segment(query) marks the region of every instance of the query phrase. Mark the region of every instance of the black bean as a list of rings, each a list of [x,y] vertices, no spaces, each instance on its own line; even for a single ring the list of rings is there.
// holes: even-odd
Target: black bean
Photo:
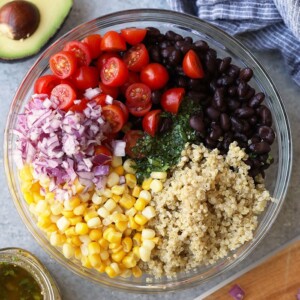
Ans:
[[[248,105],[249,103],[249,106],[253,108],[257,108],[263,101],[265,97],[264,93],[260,92],[255,95],[250,99]]]
[[[161,56],[164,58],[168,58],[171,54],[174,49],[175,51],[175,47],[171,46],[167,46],[169,47],[162,48],[161,52]]]
[[[241,132],[245,129],[244,128],[242,120],[240,120],[237,118],[232,116],[231,119],[232,130],[235,132]]]
[[[206,89],[206,86],[204,86],[203,81],[200,79],[189,79],[189,88],[195,91],[202,91]]]
[[[162,49],[172,46],[172,43],[171,42],[167,40],[163,40],[163,41],[159,43],[159,47]]]
[[[211,106],[206,108],[206,113],[209,117],[210,119],[214,120],[218,120],[218,119],[220,115],[220,111],[219,111],[213,107]]]
[[[211,139],[216,141],[222,136],[223,132],[220,126],[216,124],[212,124],[211,128],[211,132],[210,132],[209,136]]]
[[[176,87],[177,86],[181,87],[186,88],[188,87],[189,79],[187,77],[183,76],[178,76],[175,80]]]
[[[225,113],[221,113],[220,118],[220,122],[221,128],[225,131],[229,131],[231,127],[231,122],[229,116]]]
[[[160,63],[161,62],[161,58],[160,51],[158,46],[151,46],[149,49],[149,54],[151,61]]]
[[[216,71],[217,60],[216,51],[212,49],[209,49],[206,54],[205,58],[205,62],[207,70],[211,73],[215,73]]]
[[[208,98],[206,94],[200,92],[194,91],[189,91],[187,94],[187,96],[193,100],[193,101],[197,102],[201,102],[207,98]]]
[[[228,68],[230,65],[232,59],[230,58],[232,57],[225,57],[221,62],[219,66],[219,72],[222,73],[226,72]]]
[[[180,50],[184,56],[189,50],[193,50],[193,48],[194,48],[192,44],[183,44],[180,48]]]
[[[275,134],[272,128],[268,126],[260,126],[258,129],[258,135],[265,141],[270,144],[272,144],[275,138]]]
[[[178,75],[186,76],[185,75],[185,74],[181,65],[177,65],[175,69]]]
[[[250,150],[257,154],[264,154],[270,152],[271,149],[269,144],[266,142],[258,142],[260,143],[251,144],[249,147]]]
[[[240,70],[239,78],[245,82],[247,82],[252,78],[253,74],[253,72],[251,68],[245,68]]]
[[[251,116],[248,120],[249,124],[252,125],[256,125],[258,123],[258,119],[256,115]]]
[[[226,150],[228,150],[230,145],[233,141],[233,137],[232,132],[227,132],[229,133],[225,133],[223,143],[223,148]]]
[[[242,133],[237,132],[235,133],[234,134],[234,139],[238,141],[240,141],[244,143],[247,143],[248,141],[248,139],[246,135]]]
[[[192,44],[193,43],[193,39],[192,38],[188,36],[189,37],[184,37],[184,42],[189,43],[187,44]]]
[[[225,106],[225,101],[224,97],[225,91],[223,88],[217,88],[215,91],[213,98],[213,106],[214,104],[215,108],[220,109]]]
[[[241,98],[242,98],[247,94],[249,87],[246,82],[241,81],[238,85],[237,92],[238,96]]]
[[[259,113],[261,118],[261,122],[263,125],[270,126],[272,125],[272,116],[270,111],[266,106],[262,105],[262,108],[261,108]]]
[[[151,95],[151,99],[153,104],[158,105],[160,104],[160,100],[162,95],[162,92],[159,90],[155,90],[153,91],[152,91]]]
[[[236,112],[234,112],[237,117],[242,118],[248,118],[254,115],[255,113],[254,109],[250,107],[241,107],[243,108],[239,108],[234,111]]]
[[[147,36],[159,36],[160,34],[160,32],[157,28],[153,27],[149,27],[145,28],[147,29]]]
[[[234,81],[235,80],[231,77],[227,75],[225,75],[221,77],[217,80],[217,84],[220,86],[226,86],[231,85]]]
[[[215,92],[218,86],[217,83],[216,79],[214,79],[210,82],[209,87],[210,85],[210,90],[214,92]]]
[[[227,90],[228,94],[228,95],[233,96],[235,96],[237,93],[237,87],[235,86],[231,86],[229,87],[228,88],[228,92]]]
[[[165,35],[167,39],[175,41],[183,40],[183,37],[180,35],[170,30],[168,31],[167,31]]]
[[[258,168],[253,169],[249,170],[249,175],[252,177],[254,177],[261,173],[260,169]]]
[[[197,50],[199,50],[203,52],[207,51],[209,48],[208,44],[204,41],[202,40],[198,40],[194,42],[194,46],[195,46]]]
[[[214,140],[209,137],[206,137],[205,139],[205,143],[208,148],[211,149],[215,148],[217,145],[217,141]]]
[[[227,104],[228,107],[230,111],[234,111],[241,106],[241,103],[239,101],[232,99],[228,99]]]
[[[173,122],[171,118],[160,118],[160,120],[158,126],[158,132],[161,133],[166,132],[170,130],[173,124]]]
[[[203,121],[203,117],[200,115],[195,115],[191,116],[191,117],[189,121],[191,127],[195,130],[199,132],[204,133],[205,131],[205,126]]]
[[[180,50],[174,49],[170,54],[169,58],[169,62],[170,64],[175,66],[179,64],[182,60],[182,54]]]
[[[234,78],[235,80],[238,76],[240,71],[240,68],[238,66],[231,64],[227,72],[227,73],[229,76]]]

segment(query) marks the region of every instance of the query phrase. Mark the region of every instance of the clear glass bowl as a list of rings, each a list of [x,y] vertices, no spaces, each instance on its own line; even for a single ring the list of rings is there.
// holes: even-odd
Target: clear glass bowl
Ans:
[[[195,17],[175,12],[161,10],[143,9],[118,12],[104,16],[83,24],[75,28],[54,43],[39,57],[22,82],[12,102],[6,126],[5,137],[5,168],[9,186],[14,202],[21,217],[29,230],[46,251],[60,263],[77,274],[101,284],[130,291],[146,292],[154,292],[181,289],[201,284],[238,264],[253,250],[270,228],[280,210],[286,194],[292,167],[292,145],[290,129],[286,113],[281,99],[274,85],[262,67],[256,60],[249,50],[236,40],[222,31]],[[259,225],[254,234],[255,238],[213,265],[200,267],[188,273],[181,273],[175,278],[165,278],[146,280],[146,275],[139,279],[133,278],[126,279],[122,278],[111,279],[105,275],[92,270],[83,268],[78,262],[66,259],[57,249],[50,245],[44,234],[37,227],[23,198],[18,180],[16,167],[13,161],[12,153],[15,143],[15,137],[12,132],[16,122],[17,115],[22,112],[25,104],[33,93],[33,84],[37,77],[49,72],[48,60],[51,55],[61,50],[66,42],[76,39],[79,40],[92,33],[98,33],[102,34],[109,30],[119,30],[126,27],[146,27],[153,26],[159,28],[162,32],[172,30],[184,36],[190,36],[195,39],[202,39],[208,42],[211,47],[217,50],[219,57],[231,56],[234,63],[242,67],[247,66],[254,70],[254,77],[251,82],[252,86],[266,94],[266,104],[270,109],[273,115],[273,126],[277,137],[272,149],[272,154],[275,160],[274,164],[267,171],[267,187],[274,198],[274,202],[270,203],[259,219]]]

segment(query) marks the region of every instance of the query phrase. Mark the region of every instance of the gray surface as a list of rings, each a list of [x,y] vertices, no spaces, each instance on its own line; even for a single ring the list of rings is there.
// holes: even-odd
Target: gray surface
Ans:
[[[228,275],[228,273],[205,285],[175,293],[166,293],[159,295],[141,295],[109,290],[81,278],[67,270],[48,256],[32,237],[25,227],[16,211],[7,188],[3,165],[3,150],[0,146],[0,248],[13,246],[25,248],[37,255],[50,270],[58,281],[63,295],[63,299],[70,300],[89,299],[171,299],[183,299],[188,300],[193,299]],[[298,199],[299,191],[300,166],[299,121],[300,111],[299,100],[300,88],[293,83],[286,72],[281,57],[276,53],[265,53],[256,55],[272,77],[284,101],[291,124],[294,144],[294,167],[289,191],[281,212],[273,227],[258,247],[239,267],[229,273],[234,273],[290,239],[300,232],[299,219],[300,203]],[[59,33],[61,35],[80,23],[110,12],[124,9],[149,7],[158,8],[168,8],[164,0],[138,0],[124,1],[120,0],[100,1],[95,0],[83,1],[77,0],[69,18]],[[12,98],[23,77],[33,63],[35,58],[26,61],[12,64],[0,64],[0,86],[1,90],[0,99],[0,145],[3,145],[3,134],[6,118]]]

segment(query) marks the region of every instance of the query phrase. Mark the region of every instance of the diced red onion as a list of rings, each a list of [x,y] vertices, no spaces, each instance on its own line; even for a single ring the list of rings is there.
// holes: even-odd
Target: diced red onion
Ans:
[[[48,98],[46,98],[43,102],[43,106],[46,108],[50,108],[52,105],[52,103],[50,99]]]
[[[90,88],[86,90],[84,94],[85,97],[90,100],[91,99],[100,94],[101,92],[99,88]]]
[[[113,152],[114,155],[117,156],[121,156],[121,157],[125,156],[125,152],[126,142],[122,140],[116,140],[112,142]]]
[[[108,175],[109,173],[109,166],[107,165],[99,165],[101,166],[97,166],[94,168],[94,172],[95,176],[99,176]]]
[[[113,102],[113,97],[112,97],[109,95],[107,95],[105,99],[105,103],[108,105],[112,104]]]
[[[98,154],[100,155],[95,155],[93,159],[93,163],[96,165],[103,165],[109,163],[111,161],[112,157],[104,154]]]
[[[244,299],[245,293],[241,288],[239,285],[235,284],[236,285],[233,285],[229,292],[229,293],[233,298],[233,299],[237,300],[241,300]]]
[[[81,100],[79,99],[75,100],[72,102],[76,105],[79,105],[81,102]]]
[[[126,182],[125,177],[126,176],[120,176],[119,179],[119,184],[124,184]]]

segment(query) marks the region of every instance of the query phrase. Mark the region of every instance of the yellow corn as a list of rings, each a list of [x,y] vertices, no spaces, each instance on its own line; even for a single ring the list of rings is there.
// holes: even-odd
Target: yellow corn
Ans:
[[[122,264],[127,268],[132,268],[136,266],[137,262],[134,258],[133,255],[128,255],[124,257],[122,261]]]
[[[119,175],[119,176],[123,176],[125,172],[123,166],[121,165],[119,166],[114,168],[113,171]]]
[[[141,191],[141,186],[140,188],[137,184],[133,189],[132,192],[132,196],[135,196],[133,197],[138,198]]]
[[[151,172],[150,177],[154,179],[165,180],[167,177],[167,172]]]
[[[126,174],[125,177],[126,183],[128,187],[133,189],[136,185],[137,183],[137,179],[135,175],[131,174]]]
[[[57,226],[60,231],[65,231],[70,225],[70,223],[68,219],[64,216],[62,216],[56,223]]]
[[[126,238],[127,237],[131,236],[132,232],[132,229],[131,228],[127,228],[124,232],[123,234]]]
[[[145,190],[142,190],[139,195],[139,198],[143,198],[144,199],[148,202],[150,202],[152,197],[149,191]]]
[[[80,222],[82,221],[82,217],[80,216],[74,216],[76,217],[69,218],[70,223],[71,225],[75,225]]]
[[[59,234],[61,233],[54,232],[52,233],[51,233],[50,237],[50,241],[51,245],[56,246],[61,246],[66,240],[66,239],[65,235]]]
[[[122,233],[114,231],[110,232],[109,232],[107,236],[107,241],[109,241],[111,243],[119,243],[119,244],[121,243]]]
[[[113,213],[115,214],[111,215],[111,220],[116,223],[120,222],[124,222],[128,221],[128,217],[125,215],[121,213]]]
[[[87,226],[90,228],[97,228],[101,226],[101,221],[99,217],[95,217],[90,219],[87,221]]]
[[[147,191],[150,190],[150,184],[151,184],[153,179],[151,177],[149,178],[144,180],[142,184],[142,189]]]
[[[99,254],[92,254],[88,256],[88,258],[92,267],[94,268],[98,268],[101,267],[102,262],[101,261]]]
[[[112,157],[111,166],[114,168],[121,166],[122,166],[122,157],[117,156],[114,156]]]
[[[74,216],[74,213],[71,211],[69,211],[63,210],[62,213],[66,218],[70,218]]]
[[[107,250],[109,245],[108,241],[106,239],[102,238],[100,238],[99,242],[99,246],[100,245],[102,249]]]
[[[149,220],[156,216],[156,212],[154,208],[155,207],[149,206],[148,206],[142,211],[142,215],[148,219]]]
[[[19,172],[20,179],[23,181],[29,181],[33,180],[32,171],[32,167],[29,165],[24,165],[22,169]]]
[[[111,198],[112,199],[117,203],[120,201],[121,197],[120,195],[113,194]]]
[[[135,233],[135,235],[133,237],[133,244],[136,246],[140,246],[142,241],[141,234],[142,233],[137,232],[139,233]]]
[[[34,203],[34,197],[32,193],[31,192],[23,191],[23,196],[25,200],[28,204]]]
[[[69,259],[74,256],[75,252],[75,250],[73,246],[72,246],[68,243],[64,243],[63,246],[62,251],[64,256],[68,259]]]
[[[118,184],[119,182],[120,177],[119,176],[117,173],[113,172],[112,172],[108,175],[107,180],[107,186],[111,188],[112,187]]]
[[[92,266],[88,256],[82,255],[81,260],[82,266],[86,267],[87,268],[92,268]]]
[[[135,162],[131,159],[127,159],[124,163],[123,165],[125,172],[130,174],[134,174],[136,173],[136,169],[134,168],[135,164]]]
[[[87,224],[83,222],[80,222],[75,225],[75,230],[76,234],[81,235],[86,235],[89,231],[88,225]]]
[[[99,229],[92,229],[89,234],[90,239],[93,241],[98,241],[102,236],[102,231]]]
[[[118,222],[115,224],[116,228],[117,229],[121,232],[124,232],[128,227],[128,221],[121,221],[123,222]]]
[[[105,207],[100,207],[97,212],[97,213],[100,217],[104,218],[108,217],[110,213],[109,212]]]
[[[134,207],[137,211],[141,211],[145,208],[148,203],[145,199],[141,198],[138,198],[134,205]]]
[[[133,207],[125,211],[125,215],[129,217],[133,217],[137,212],[137,210]]]
[[[120,263],[126,254],[123,250],[121,250],[117,252],[112,254],[111,257],[114,261],[119,263],[119,261]]]
[[[108,259],[109,257],[109,252],[105,250],[101,250],[100,255],[101,260],[104,261]]]
[[[125,252],[127,253],[131,251],[133,243],[131,238],[127,236],[128,237],[123,238],[122,243],[123,248],[124,252]]]
[[[139,248],[139,252],[141,260],[145,262],[148,262],[150,260],[151,250],[142,246],[142,247]]]
[[[120,200],[119,203],[123,208],[128,209],[132,208],[135,203],[135,198],[128,194],[124,194]]]
[[[125,185],[116,185],[112,187],[111,190],[113,194],[118,195],[122,195],[124,193],[125,189]]]
[[[144,229],[142,232],[141,236],[142,240],[149,239],[151,239],[155,237],[155,231],[151,229]]]
[[[106,266],[105,271],[107,275],[111,278],[113,278],[117,276],[119,274],[110,266]]]
[[[162,191],[163,187],[163,185],[161,181],[157,179],[153,179],[153,180],[150,185],[150,190],[151,188],[152,192],[156,193]]]
[[[78,205],[77,207],[75,207],[73,211],[74,215],[78,216],[83,215],[86,209],[86,204],[82,204]]]
[[[109,232],[110,233],[111,232],[115,232],[114,228],[110,227],[109,227],[105,229],[103,233],[103,238],[107,240]]]
[[[85,213],[84,218],[84,219],[87,223],[90,219],[97,217],[98,217],[98,215],[96,211],[94,210],[89,210]]]
[[[76,227],[73,226],[69,227],[69,228],[64,231],[66,232],[64,232],[67,237],[76,235],[75,228]]]
[[[55,199],[55,194],[52,192],[48,192],[47,194],[46,192],[45,199],[46,201],[51,202]],[[58,203],[60,204],[59,201]]]
[[[132,273],[135,278],[141,277],[142,276],[142,272],[141,269],[137,266],[136,266],[132,268]]]
[[[139,249],[141,247],[137,246],[134,246],[132,250],[132,253],[134,257],[137,261],[140,260],[140,256]]]
[[[82,243],[80,240],[78,236],[73,236],[71,239],[72,244],[76,246],[80,247]]]
[[[100,252],[100,247],[99,243],[95,242],[90,242],[88,245],[88,251],[90,255],[97,254],[101,253]]]
[[[143,215],[139,213],[134,216],[134,221],[139,225],[145,225],[148,221],[148,219]]]
[[[121,277],[125,278],[129,278],[132,274],[132,273],[131,269],[126,269],[122,270],[122,271],[120,275]]]
[[[122,250],[122,245],[118,243],[110,243],[109,245],[109,249],[111,253],[116,253]]]
[[[72,210],[79,205],[80,205],[81,201],[79,197],[77,196],[73,196],[69,202],[69,205]]]
[[[138,224],[135,222],[134,217],[130,216],[129,217],[129,227],[132,229],[137,229],[138,228]]]
[[[103,273],[105,272],[106,265],[102,263],[97,269],[98,272]]]
[[[77,260],[81,260],[82,255],[81,250],[80,248],[76,248],[75,251],[74,256]]]
[[[104,203],[104,208],[106,208],[110,213],[116,206],[116,202],[114,200],[110,199],[109,198],[105,204]]]

